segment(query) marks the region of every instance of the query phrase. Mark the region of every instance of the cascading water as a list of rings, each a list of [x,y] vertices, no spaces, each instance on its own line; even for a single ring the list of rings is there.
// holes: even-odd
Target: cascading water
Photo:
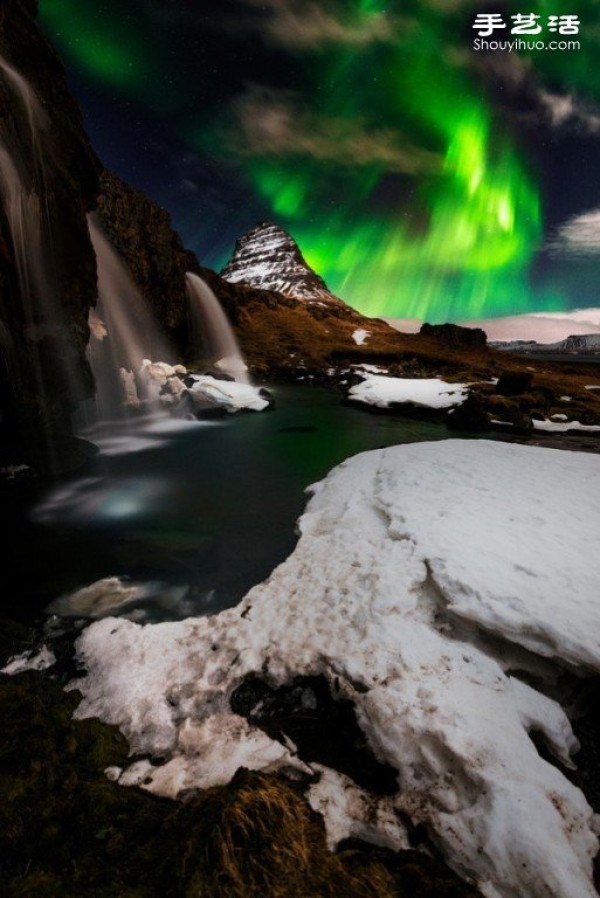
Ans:
[[[27,136],[19,135],[25,149],[31,152],[18,154],[14,135],[5,128],[0,139],[0,185],[5,212],[11,233],[22,298],[29,307],[28,312],[32,318],[57,310],[48,308],[53,293],[52,262],[52,249],[49,238],[51,231],[50,215],[47,205],[47,176],[41,136],[47,125],[47,117],[35,93],[24,78],[0,56],[0,72],[26,113],[29,131]]]
[[[0,79],[5,83],[8,96],[14,98],[15,106],[22,106],[25,116],[13,115],[4,119],[0,131],[0,188],[1,200],[10,233],[19,294],[25,316],[23,332],[29,348],[27,357],[18,359],[20,378],[25,382],[33,383],[41,404],[43,427],[48,458],[52,462],[51,433],[54,416],[59,413],[59,404],[49,405],[46,385],[49,369],[54,382],[60,376],[65,395],[75,395],[78,389],[77,378],[71,360],[54,271],[54,255],[52,235],[52,216],[48,201],[49,195],[44,131],[48,123],[47,117],[35,93],[23,76],[0,56]],[[44,341],[51,341],[52,350],[43,349]]]
[[[231,375],[237,382],[250,384],[247,368],[232,328],[222,307],[213,291],[203,279],[192,273],[186,273],[186,286],[191,308],[194,327],[198,335],[197,340],[198,344],[207,343],[209,355],[216,365],[226,373]]]
[[[11,85],[22,103],[26,111],[31,131],[33,142],[38,146],[38,137],[39,133],[45,126],[47,122],[46,115],[36,95],[23,76],[2,57],[0,55],[0,67],[6,79]]]
[[[96,417],[102,421],[122,417],[126,408],[138,405],[149,398],[147,381],[142,375],[143,362],[147,359],[169,360],[171,354],[153,319],[151,312],[124,264],[104,234],[95,214],[90,214],[88,220],[91,240],[96,254],[98,275],[98,305],[90,315],[90,340],[88,354],[96,384]]]

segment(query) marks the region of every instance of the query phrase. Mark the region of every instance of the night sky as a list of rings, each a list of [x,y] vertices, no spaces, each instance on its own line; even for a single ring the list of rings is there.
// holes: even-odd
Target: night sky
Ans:
[[[337,294],[366,314],[451,320],[600,305],[600,105],[600,14],[595,0],[477,3],[455,0],[127,0],[40,0],[40,19],[65,59],[71,86],[84,111],[88,131],[104,164],[169,210],[184,241],[206,265],[219,269],[231,254],[236,237],[262,219],[273,220],[293,233],[308,260]],[[506,25],[485,40],[513,40],[511,15],[534,13],[543,32],[520,40],[579,40],[580,50],[474,51],[476,13],[497,14]],[[549,32],[549,15],[579,16],[578,35]]]

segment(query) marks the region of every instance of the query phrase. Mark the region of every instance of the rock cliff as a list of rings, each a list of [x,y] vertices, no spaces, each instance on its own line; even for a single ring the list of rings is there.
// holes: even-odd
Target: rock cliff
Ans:
[[[101,166],[84,131],[81,114],[67,87],[65,73],[58,56],[36,23],[37,5],[33,0],[7,0],[0,9],[0,176],[3,197],[0,206],[0,402],[4,446],[26,445],[30,453],[44,455],[39,435],[42,423],[48,432],[66,427],[70,413],[79,399],[94,389],[84,355],[88,337],[87,316],[96,294],[96,265],[84,217],[95,202]],[[15,236],[24,234],[22,249]],[[29,257],[25,264],[23,248]]]
[[[156,318],[161,323],[181,357],[187,359],[190,350],[189,341],[190,328],[185,286],[185,272],[199,272],[198,263],[193,253],[184,249],[181,239],[173,229],[170,214],[137,190],[127,184],[115,174],[105,171],[101,176],[97,210],[100,222],[109,240],[126,265],[141,291],[150,304]]]

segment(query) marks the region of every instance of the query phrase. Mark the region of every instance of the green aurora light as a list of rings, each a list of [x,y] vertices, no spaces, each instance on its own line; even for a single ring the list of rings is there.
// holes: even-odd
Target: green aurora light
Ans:
[[[375,217],[367,201],[386,177],[386,169],[374,167],[352,172],[325,218],[316,207],[327,173],[315,170],[314,162],[292,157],[253,160],[248,168],[254,186],[298,240],[309,263],[324,276],[331,289],[366,314],[424,318],[440,320],[507,314],[530,309],[533,303],[527,273],[542,236],[540,204],[535,185],[508,138],[470,84],[467,70],[448,61],[443,50],[458,19],[421,6],[412,8],[416,18],[399,24],[395,42],[357,49],[329,47],[313,61],[320,70],[319,101],[323,113],[357,119],[374,129],[382,119],[416,136],[440,156],[439,172],[425,176],[404,207],[383,209]],[[358,3],[360,16],[380,16],[387,4],[375,1]],[[535,296],[535,309],[560,307],[560,296]],[[422,221],[414,227],[415,211]]]
[[[389,165],[385,158],[351,158],[307,151],[305,147],[244,149],[232,134],[231,107],[220,118],[216,110],[196,110],[193,121],[177,124],[192,145],[237,167],[274,220],[294,234],[306,258],[336,293],[365,314],[425,318],[436,322],[564,308],[566,302],[558,287],[553,291],[531,286],[530,269],[543,240],[543,211],[538,187],[523,150],[492,107],[470,49],[475,3],[434,0],[348,0],[343,5],[331,0],[329,6],[343,27],[379,36],[371,40],[336,40],[284,47],[304,76],[296,99],[315,121],[334,122],[342,134],[358,129],[368,140],[383,131],[426,155],[429,164],[404,171]],[[68,0],[41,0],[41,19],[68,57],[92,78],[116,88],[155,109],[164,110],[171,101],[160,68],[161,36],[133,32],[116,16],[94,11],[94,4],[82,0],[82,16],[74,18]],[[568,10],[582,19],[582,50],[573,53],[531,52],[527,61],[541,77],[584,93],[592,100],[600,95],[600,77],[594,70],[595,39],[586,43],[586,30],[595,20],[593,0],[574,0]],[[527,10],[546,16],[557,12],[552,0],[530,0]],[[510,1],[505,12],[523,12],[522,4]]]

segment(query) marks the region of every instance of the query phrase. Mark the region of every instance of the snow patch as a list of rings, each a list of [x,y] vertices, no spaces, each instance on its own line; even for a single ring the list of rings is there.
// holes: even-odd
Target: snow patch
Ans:
[[[27,671],[42,671],[48,669],[56,663],[56,658],[53,652],[44,645],[36,654],[30,651],[10,658],[6,666],[0,670],[0,672],[10,676]]]
[[[387,408],[394,404],[407,404],[435,409],[444,409],[459,405],[466,400],[469,387],[465,384],[449,384],[438,378],[426,379],[415,379],[388,377],[370,373],[363,381],[350,389],[348,396],[355,401],[382,408]]]
[[[227,412],[232,413],[242,410],[262,411],[268,407],[269,403],[260,393],[260,389],[247,384],[230,381],[223,381],[207,375],[194,378],[194,384],[188,389],[193,393],[214,401],[219,405],[225,408]]]
[[[585,425],[576,420],[572,421],[564,420],[567,416],[555,415],[551,419],[547,419],[542,421],[533,419],[533,425],[535,430],[550,432],[566,432],[571,431],[594,432],[600,432],[600,425]]]
[[[401,824],[395,811],[393,799],[386,797],[375,797],[357,786],[353,781],[346,776],[328,768],[313,763],[312,768],[321,775],[318,782],[310,787],[308,797],[311,807],[323,817],[325,822],[328,847],[332,850],[344,839],[355,838],[396,850],[408,849],[410,845],[405,827]]]
[[[370,335],[370,332],[363,329],[356,329],[352,335],[354,341],[359,347],[365,344],[367,339]]]

